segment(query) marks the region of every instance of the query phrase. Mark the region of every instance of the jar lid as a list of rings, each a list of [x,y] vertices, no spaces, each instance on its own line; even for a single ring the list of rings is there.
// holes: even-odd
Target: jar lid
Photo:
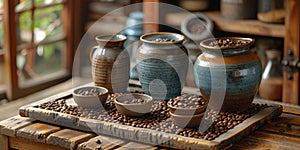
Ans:
[[[198,41],[205,39],[212,36],[213,24],[213,23],[209,17],[202,13],[195,13],[187,16],[183,21],[181,25],[181,29],[182,33],[186,35],[189,38],[193,40]]]

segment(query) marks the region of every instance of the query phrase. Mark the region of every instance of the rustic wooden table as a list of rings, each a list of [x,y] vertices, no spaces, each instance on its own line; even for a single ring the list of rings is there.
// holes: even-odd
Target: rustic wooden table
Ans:
[[[18,116],[16,116],[0,122],[0,150],[15,149],[27,150],[44,149],[96,149],[101,147],[103,149],[123,149],[134,148],[138,149],[145,148],[150,149],[149,145],[127,141],[101,135],[96,135],[93,133],[82,132],[71,129],[65,128],[36,121]],[[238,144],[232,144],[230,148],[237,149],[300,149],[300,107],[291,105],[282,104],[283,106],[283,111],[282,115],[272,120],[261,128],[240,141]],[[151,147],[151,149],[162,149],[159,147]]]
[[[140,149],[164,149],[164,148],[156,146],[155,147],[144,144],[102,135],[97,135],[93,133],[80,131],[41,122],[19,116],[15,116],[0,122],[0,150],[15,149],[27,150],[44,149],[77,149],[81,150],[86,149]],[[283,113],[278,117],[274,118],[265,125],[260,128],[237,143],[234,143],[228,146],[228,148],[237,149],[300,149],[300,107],[276,102],[260,100],[254,100],[270,104],[272,103],[283,105]]]

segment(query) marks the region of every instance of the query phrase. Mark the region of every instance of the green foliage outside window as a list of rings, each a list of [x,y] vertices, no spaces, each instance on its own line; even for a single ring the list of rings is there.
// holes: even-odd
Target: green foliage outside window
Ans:
[[[27,31],[30,32],[33,28],[35,36],[35,41],[36,43],[48,40],[58,36],[62,36],[63,32],[62,22],[61,17],[61,13],[63,8],[63,4],[60,4],[55,6],[39,9],[35,9],[34,14],[34,21],[30,18],[32,18],[32,13],[31,11],[27,11],[22,13],[18,15],[16,15],[19,26],[19,30],[20,32],[17,34],[23,34],[25,33],[21,31]],[[50,45],[46,46],[45,47],[43,55],[45,59],[47,59],[54,53],[55,47],[56,49],[55,44]],[[22,0],[21,3],[16,6],[16,11],[22,10],[22,9],[31,7],[31,0]],[[57,2],[61,2],[63,0],[35,0],[35,6],[45,5]],[[2,47],[4,42],[4,34],[3,23],[1,23],[0,28],[0,47]],[[43,33],[44,37],[42,37],[36,32]],[[19,43],[30,42],[28,41],[22,41]],[[2,4],[2,0],[0,0],[0,5]],[[37,41],[36,39],[41,39]],[[22,40],[20,37],[18,38]]]

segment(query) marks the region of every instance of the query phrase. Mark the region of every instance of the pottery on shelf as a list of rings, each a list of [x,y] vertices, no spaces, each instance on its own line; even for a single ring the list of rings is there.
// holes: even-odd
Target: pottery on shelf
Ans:
[[[189,15],[182,21],[181,26],[181,32],[190,39],[195,42],[198,42],[203,40],[209,38],[213,37],[212,33],[214,26],[213,22],[212,21],[209,17],[202,13],[194,13]]]
[[[258,90],[261,79],[262,71],[261,63],[257,55],[248,48],[254,43],[254,39],[248,38],[232,37],[224,38],[208,39],[201,42],[200,46],[203,52],[197,59],[194,65],[195,78],[201,94],[207,100],[209,100],[209,108],[220,110],[224,112],[231,112],[248,110]],[[222,41],[219,43],[225,43],[225,46],[215,45],[218,41]],[[226,44],[227,40],[236,44]]]
[[[137,68],[139,79],[141,83],[143,91],[147,94],[152,96],[155,99],[159,99],[168,100],[175,97],[180,95],[185,81],[188,68],[189,61],[187,51],[183,44],[184,36],[180,34],[167,32],[156,32],[145,34],[139,38],[142,42],[142,44],[138,50],[136,60],[137,64]]]
[[[90,55],[92,63],[92,77],[95,85],[104,87],[108,89],[110,93],[123,92],[127,90],[129,79],[130,59],[128,53],[124,48],[123,45],[127,37],[123,35],[100,35],[95,38],[99,45],[95,47],[91,52]]]

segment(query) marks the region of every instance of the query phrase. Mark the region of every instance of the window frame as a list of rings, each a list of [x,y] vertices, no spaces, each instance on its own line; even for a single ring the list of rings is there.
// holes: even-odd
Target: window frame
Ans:
[[[65,37],[64,39],[66,47],[62,52],[63,58],[63,69],[55,73],[34,79],[19,83],[18,75],[17,73],[18,69],[16,63],[16,58],[18,53],[17,49],[18,49],[16,29],[16,14],[21,13],[15,11],[16,4],[16,0],[3,0],[3,15],[4,37],[4,56],[5,74],[6,80],[5,85],[5,89],[1,88],[0,91],[0,99],[6,98],[10,101],[24,96],[35,92],[49,87],[71,78],[72,74],[72,69],[73,61],[76,49],[79,42],[83,34],[83,19],[84,4],[84,0],[66,0],[62,2],[64,6],[62,14],[62,18],[64,21],[63,29],[65,33]]]

